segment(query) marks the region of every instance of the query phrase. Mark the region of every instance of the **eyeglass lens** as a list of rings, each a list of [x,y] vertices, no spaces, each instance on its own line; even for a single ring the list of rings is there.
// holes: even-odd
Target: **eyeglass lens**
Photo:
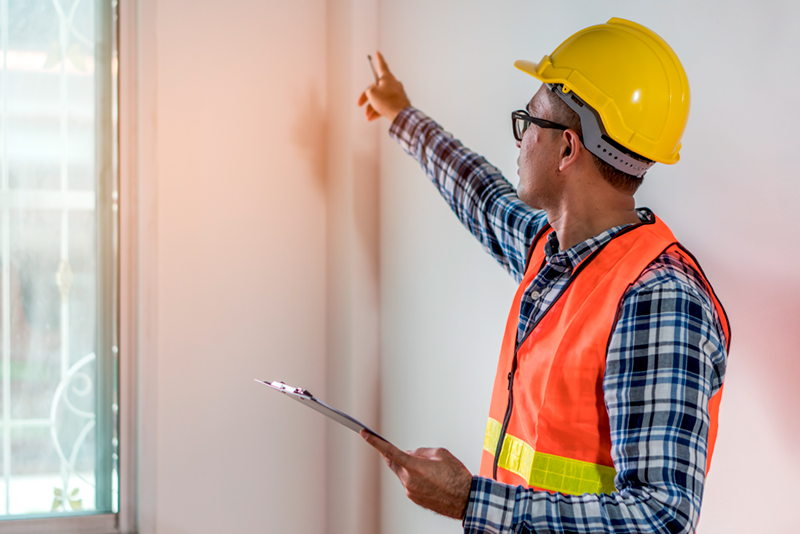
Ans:
[[[531,124],[531,121],[525,120],[526,117],[530,117],[526,112],[518,111],[513,113],[512,112],[513,131],[516,140],[521,141],[524,134]]]
[[[526,130],[527,130],[531,123],[522,119],[518,117],[514,117],[514,129],[515,137],[517,141],[521,141],[524,134]]]

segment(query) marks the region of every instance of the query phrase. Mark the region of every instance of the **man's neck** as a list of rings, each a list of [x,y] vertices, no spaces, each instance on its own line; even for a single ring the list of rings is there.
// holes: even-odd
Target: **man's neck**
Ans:
[[[572,209],[560,209],[554,213],[548,212],[548,220],[551,226],[556,233],[558,238],[560,251],[564,251],[611,228],[627,224],[641,222],[635,210],[635,205],[631,196],[630,202],[620,203],[622,205],[603,206],[602,208],[595,206],[576,207]]]

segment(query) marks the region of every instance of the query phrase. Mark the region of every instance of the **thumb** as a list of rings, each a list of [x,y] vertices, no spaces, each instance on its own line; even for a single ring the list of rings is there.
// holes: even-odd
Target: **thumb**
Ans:
[[[394,463],[405,467],[413,459],[410,455],[400,450],[393,445],[371,433],[366,430],[362,430],[360,434],[366,441],[387,459]]]

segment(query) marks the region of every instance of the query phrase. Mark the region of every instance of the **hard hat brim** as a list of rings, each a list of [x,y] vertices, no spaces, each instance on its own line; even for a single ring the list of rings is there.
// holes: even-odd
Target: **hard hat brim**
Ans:
[[[538,63],[533,62],[528,60],[518,60],[514,62],[514,66],[518,69],[542,81],[541,77],[538,71]]]

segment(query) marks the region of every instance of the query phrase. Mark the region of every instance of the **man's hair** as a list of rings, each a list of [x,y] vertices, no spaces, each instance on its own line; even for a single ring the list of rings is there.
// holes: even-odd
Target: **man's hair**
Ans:
[[[603,178],[615,188],[619,190],[633,195],[642,183],[643,179],[623,172],[603,161],[590,152],[589,153],[597,169]],[[582,131],[580,119],[577,113],[568,106],[565,102],[551,91],[549,90],[545,93],[550,104],[551,116],[548,120],[564,125],[577,132],[582,137]],[[560,133],[557,129],[552,131]]]

